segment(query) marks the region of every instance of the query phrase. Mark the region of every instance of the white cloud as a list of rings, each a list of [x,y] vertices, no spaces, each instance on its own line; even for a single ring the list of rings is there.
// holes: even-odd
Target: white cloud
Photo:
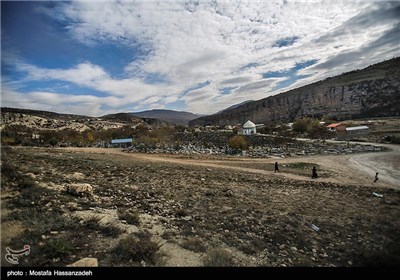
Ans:
[[[132,108],[167,107],[169,103],[178,101],[183,91],[205,81],[211,81],[210,85],[190,92],[181,98],[185,102],[187,110],[197,113],[213,113],[231,105],[250,99],[262,98],[275,93],[272,89],[280,79],[262,80],[262,73],[292,69],[297,62],[318,59],[318,64],[299,71],[298,75],[312,75],[293,84],[291,88],[352,69],[369,65],[371,61],[380,61],[399,54],[398,47],[373,45],[379,37],[393,28],[399,21],[392,16],[384,17],[385,11],[393,10],[396,5],[378,1],[275,1],[220,2],[210,1],[189,2],[179,1],[161,1],[157,2],[133,1],[102,2],[98,3],[82,2],[60,3],[57,8],[46,12],[67,25],[68,34],[90,48],[101,42],[113,42],[133,47],[139,45],[149,51],[148,55],[127,65],[124,69],[126,74],[124,79],[113,78],[102,66],[86,62],[69,69],[46,69],[20,62],[17,69],[28,73],[27,80],[63,80],[103,92],[114,98],[110,104],[117,110],[130,103]],[[359,61],[354,57],[333,68],[318,67],[326,62],[339,61],[344,52],[352,54],[368,46],[371,54],[376,54],[368,61]],[[158,84],[147,84],[142,78],[147,73],[158,73],[166,77],[169,82]],[[293,44],[279,48],[273,45],[280,39],[297,37]],[[227,86],[236,88],[228,95],[219,94],[219,89]],[[386,52],[373,52],[373,48],[384,48]],[[76,97],[66,98],[71,102],[80,102]],[[102,103],[105,99],[98,98],[92,101]],[[90,100],[82,97],[82,103]],[[39,98],[32,93],[30,97]],[[96,107],[98,113],[102,107]],[[52,104],[44,100],[44,104]]]

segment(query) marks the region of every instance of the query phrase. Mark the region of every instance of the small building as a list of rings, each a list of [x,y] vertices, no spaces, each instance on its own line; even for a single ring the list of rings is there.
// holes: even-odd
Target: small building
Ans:
[[[256,125],[252,122],[249,119],[242,127],[242,129],[238,132],[243,135],[252,135],[256,134]]]
[[[342,123],[333,123],[335,124],[331,124],[326,127],[331,131],[338,132],[342,132],[346,131],[346,125]]]
[[[367,136],[369,131],[369,127],[367,126],[357,126],[353,127],[349,127],[347,129],[346,127],[347,137],[362,137]]]
[[[114,146],[125,147],[129,146],[129,143],[132,143],[133,139],[131,138],[127,138],[125,139],[115,139],[111,140],[111,144]]]

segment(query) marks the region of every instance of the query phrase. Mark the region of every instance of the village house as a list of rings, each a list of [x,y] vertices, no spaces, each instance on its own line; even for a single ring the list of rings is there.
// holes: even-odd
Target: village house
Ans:
[[[335,124],[331,124],[326,127],[331,131],[338,132],[342,132],[346,131],[346,125],[342,123],[333,123]]]

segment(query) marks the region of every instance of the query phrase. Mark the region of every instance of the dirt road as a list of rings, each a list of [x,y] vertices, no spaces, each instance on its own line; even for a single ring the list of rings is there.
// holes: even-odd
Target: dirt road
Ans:
[[[384,145],[388,148],[392,150],[388,152],[376,153],[370,153],[355,155],[349,158],[349,166],[353,168],[361,171],[366,174],[368,174],[369,178],[372,178],[377,171],[379,174],[379,180],[381,180],[391,184],[396,188],[400,188],[400,147],[396,145]]]
[[[175,155],[153,154],[131,153],[124,152],[116,149],[94,148],[65,148],[71,151],[75,151],[91,153],[112,154],[127,157],[133,157],[140,160],[158,162],[165,162],[173,164],[189,165],[228,169],[271,176],[279,176],[290,179],[307,181],[314,180],[307,176],[284,172],[276,173],[266,170],[263,164],[271,164],[277,161],[281,167],[289,164],[306,162],[312,164],[318,165],[331,174],[326,178],[319,178],[318,180],[324,182],[330,182],[344,184],[361,184],[379,187],[387,187],[400,189],[400,174],[399,170],[400,162],[400,147],[393,145],[385,145],[393,151],[378,153],[366,153],[354,155],[328,155],[307,156],[288,158],[277,158],[273,157],[264,159],[244,158],[235,158],[223,156],[191,156]],[[373,183],[375,172],[379,172],[381,176],[379,182]]]

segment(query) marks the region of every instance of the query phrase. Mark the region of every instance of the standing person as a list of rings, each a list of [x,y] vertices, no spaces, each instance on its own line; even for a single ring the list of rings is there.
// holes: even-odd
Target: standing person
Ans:
[[[375,178],[374,182],[378,181],[378,174],[380,173],[376,172]]]
[[[275,171],[273,172],[279,172],[278,163],[279,162],[275,162]]]
[[[310,178],[318,178],[317,171],[316,173],[316,168],[317,167],[313,166],[312,171],[312,177]]]

